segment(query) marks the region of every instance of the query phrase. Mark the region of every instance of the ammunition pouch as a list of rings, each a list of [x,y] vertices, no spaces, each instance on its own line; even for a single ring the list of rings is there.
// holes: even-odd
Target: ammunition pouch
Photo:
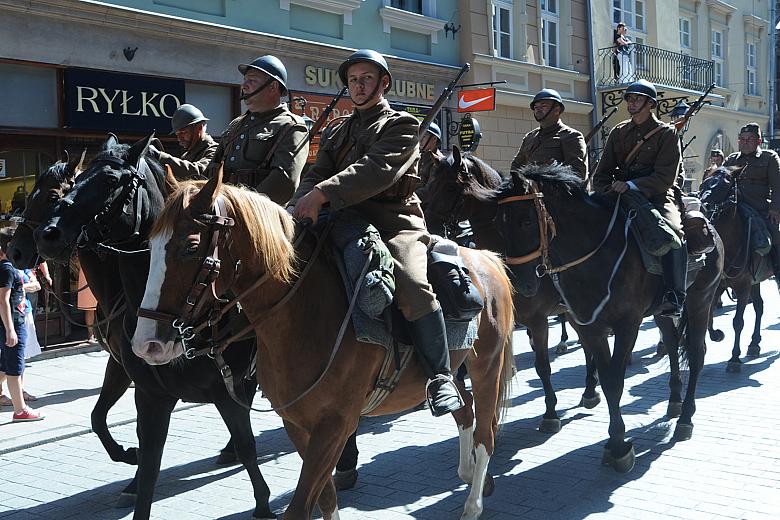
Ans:
[[[635,211],[635,222],[637,231],[637,235],[642,243],[640,245],[650,254],[654,256],[662,256],[671,250],[682,248],[682,242],[678,234],[674,231],[661,214],[647,199],[639,190],[628,190],[622,194],[622,201],[624,205],[624,211]]]
[[[409,199],[415,192],[421,183],[421,178],[415,173],[405,173],[397,182],[376,196],[372,197],[373,200],[377,200],[383,202],[403,202]]]

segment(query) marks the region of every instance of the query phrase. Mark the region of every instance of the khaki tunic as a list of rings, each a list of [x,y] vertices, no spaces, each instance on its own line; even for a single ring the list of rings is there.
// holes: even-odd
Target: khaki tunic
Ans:
[[[180,158],[174,156],[165,152],[160,152],[160,162],[164,165],[170,166],[175,177],[179,180],[196,179],[202,177],[206,169],[217,151],[218,144],[209,134],[204,134],[204,137],[193,146],[182,154]]]
[[[581,178],[586,179],[588,174],[588,160],[586,144],[582,133],[558,121],[555,125],[547,128],[537,128],[525,135],[521,146],[511,165],[513,170],[532,163],[541,164],[546,164],[554,161],[572,167],[578,173]]]
[[[303,119],[299,116],[290,112],[285,104],[281,104],[276,108],[264,113],[256,113],[248,112],[232,121],[226,130],[222,135],[219,146],[209,167],[210,175],[216,172],[220,162],[224,161],[224,180],[229,183],[246,185],[265,195],[278,204],[284,205],[290,199],[299,183],[301,173],[308,155],[307,128]]]
[[[357,110],[339,126],[335,126],[322,140],[315,163],[304,177],[290,204],[294,205],[300,198],[316,187],[324,193],[329,200],[331,211],[349,207],[357,211],[377,228],[395,260],[396,302],[407,320],[414,321],[437,309],[439,305],[427,280],[427,246],[430,240],[417,196],[413,194],[405,199],[388,197],[382,193],[398,182],[405,173],[415,174],[419,157],[418,134],[419,122],[413,115],[391,109],[387,101],[383,100],[375,106],[363,111]]]
[[[592,179],[593,190],[597,192],[606,192],[615,180],[619,180],[632,183],[666,219],[674,230],[681,234],[682,230],[680,213],[676,205],[672,188],[675,184],[679,172],[682,159],[678,136],[673,126],[663,123],[652,114],[650,118],[639,126],[628,120],[618,124],[610,133],[601,158]],[[645,142],[629,164],[625,164],[625,159],[636,144],[642,140],[644,136],[659,126],[663,127]]]
[[[768,210],[780,211],[780,159],[775,151],[758,149],[755,153],[751,154],[734,153],[728,156],[723,166],[746,166],[739,175],[738,186],[738,196],[740,201],[744,202],[756,210],[766,218],[768,217]],[[773,245],[777,246],[780,242],[780,233],[777,226],[766,220],[771,233]]]

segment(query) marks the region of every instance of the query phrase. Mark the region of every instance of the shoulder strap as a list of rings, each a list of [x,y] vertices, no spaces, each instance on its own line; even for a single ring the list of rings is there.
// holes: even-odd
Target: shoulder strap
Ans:
[[[629,152],[626,156],[624,160],[624,167],[628,167],[637,154],[644,143],[646,142],[654,135],[664,128],[664,125],[660,125],[650,131],[641,138],[634,146]]]
[[[274,154],[276,150],[283,140],[287,135],[292,130],[296,123],[293,120],[293,122],[284,126],[276,136],[273,144],[269,150],[265,157],[261,162],[259,167],[263,169],[267,169]]]

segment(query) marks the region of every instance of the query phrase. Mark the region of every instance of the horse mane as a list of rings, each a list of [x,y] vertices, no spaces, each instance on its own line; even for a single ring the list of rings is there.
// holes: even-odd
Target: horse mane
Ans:
[[[540,190],[562,191],[580,197],[587,202],[593,202],[587,191],[586,182],[569,166],[555,162],[548,164],[528,164],[518,169],[512,170],[511,174],[491,195],[499,198],[513,194],[515,187],[515,182],[527,183],[527,181],[533,181],[538,184]]]
[[[464,193],[472,196],[480,202],[489,202],[493,197],[494,192],[503,182],[504,176],[483,160],[475,156],[470,152],[465,152],[462,156],[462,160],[471,162],[481,172],[482,176],[468,175],[466,179],[461,179],[465,187]],[[448,158],[450,161],[451,155]]]
[[[165,182],[166,172],[161,163],[146,152],[142,157],[153,174],[155,182],[163,198],[164,198],[167,190]],[[120,159],[125,160],[132,145],[117,143],[108,146],[104,145],[96,157],[97,160],[102,155],[106,155]]]
[[[289,283],[296,274],[296,256],[292,241],[294,233],[294,222],[290,214],[263,194],[259,194],[249,189],[222,184],[219,191],[219,196],[223,197],[228,213],[234,217],[236,228],[246,233],[246,242],[242,244],[249,247],[252,258],[258,259],[265,271],[272,271],[275,278],[280,282]],[[172,232],[175,224],[181,219],[193,219],[188,210],[191,200],[205,185],[206,181],[181,181],[179,186],[166,200],[165,206],[156,221],[151,231],[150,239],[165,232]]]

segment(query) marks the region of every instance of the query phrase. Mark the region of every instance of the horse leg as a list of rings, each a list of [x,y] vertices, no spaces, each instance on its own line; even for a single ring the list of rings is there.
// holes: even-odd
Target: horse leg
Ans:
[[[315,503],[318,505],[324,520],[339,520],[335,486],[331,477],[331,473],[342,451],[346,440],[350,433],[356,429],[356,424],[349,425],[345,418],[339,415],[332,414],[322,418],[310,432],[286,420],[284,422],[288,435],[303,459],[303,465],[296,488],[289,506],[284,515],[284,520],[306,520],[311,519]]]
[[[596,363],[593,353],[587,349],[583,349],[586,365],[585,389],[582,396],[579,406],[582,406],[587,409],[594,409],[601,401],[601,397],[596,387],[598,384],[598,379]]]
[[[719,342],[725,338],[725,333],[719,329],[714,329],[713,323],[715,310],[720,307],[716,306],[720,301],[721,296],[725,290],[725,287],[719,287],[716,292],[710,304],[710,310],[708,322],[708,330],[709,336],[712,341]]]
[[[741,371],[741,362],[740,357],[741,353],[740,348],[740,342],[741,334],[744,324],[744,320],[743,316],[748,300],[748,295],[740,293],[737,298],[737,304],[734,317],[732,321],[735,335],[734,343],[732,351],[732,355],[727,364],[727,372],[737,372]]]
[[[226,445],[220,451],[215,461],[215,465],[226,465],[235,463],[238,459],[237,452],[235,445],[234,440],[231,436]],[[253,377],[252,379],[243,379],[244,390],[247,397],[247,402],[252,403],[257,390],[257,382]]]
[[[535,355],[535,370],[542,383],[545,396],[545,405],[546,409],[542,420],[539,426],[539,430],[546,433],[558,433],[562,427],[556,411],[557,399],[554,389],[551,383],[551,370],[548,352],[548,331],[547,316],[536,314],[525,320],[529,336],[531,337],[531,345]]]
[[[352,489],[355,485],[358,477],[357,464],[359,452],[356,441],[357,433],[357,428],[348,438],[340,457],[336,465],[336,470],[333,478],[336,491]]]
[[[112,461],[121,462],[132,465],[137,465],[138,461],[137,448],[125,448],[116,442],[109,432],[107,424],[107,413],[126,392],[131,381],[123,366],[110,356],[107,363],[104,378],[99,397],[91,413],[91,425]]]
[[[760,353],[760,346],[761,336],[760,332],[761,326],[761,321],[763,313],[763,300],[760,291],[760,284],[756,284],[751,286],[751,298],[753,303],[753,307],[755,315],[755,319],[754,328],[750,344],[747,350],[747,356],[750,358],[758,357]]]
[[[566,353],[568,350],[568,336],[566,324],[566,317],[564,313],[557,316],[557,320],[561,326],[561,337],[559,342],[556,346],[555,353],[559,355]]]
[[[239,460],[248,473],[253,489],[256,505],[252,515],[252,519],[270,518],[275,519],[276,515],[271,512],[269,504],[270,491],[261,473],[257,463],[257,456],[255,440],[250,421],[249,411],[226,395],[225,398],[214,403],[230,433],[235,452]]]
[[[475,465],[474,452],[474,426],[473,397],[472,393],[468,391],[463,382],[456,379],[455,383],[464,401],[464,406],[452,413],[458,428],[459,440],[459,455],[458,476],[464,483],[469,484],[473,483]]]
[[[695,396],[698,379],[704,364],[704,359],[706,350],[705,333],[710,314],[700,306],[692,305],[687,307],[687,329],[682,347],[686,357],[689,368],[689,375],[685,398],[682,404],[681,411],[674,433],[674,439],[681,441],[691,439],[693,427],[692,418],[696,410]]]
[[[667,416],[671,418],[680,416],[682,404],[682,379],[680,374],[679,357],[679,340],[677,328],[674,322],[671,318],[662,316],[656,316],[655,321],[661,334],[662,340],[667,347],[667,353],[669,357],[670,369],[670,376],[669,380],[670,394],[667,410]]]
[[[137,434],[139,441],[139,458],[136,476],[138,489],[133,520],[144,520],[149,519],[154,492],[154,488],[159,475],[162,455],[170,421],[171,414],[178,399],[156,395],[150,395],[137,388],[135,395],[136,407],[138,416],[137,423]]]

